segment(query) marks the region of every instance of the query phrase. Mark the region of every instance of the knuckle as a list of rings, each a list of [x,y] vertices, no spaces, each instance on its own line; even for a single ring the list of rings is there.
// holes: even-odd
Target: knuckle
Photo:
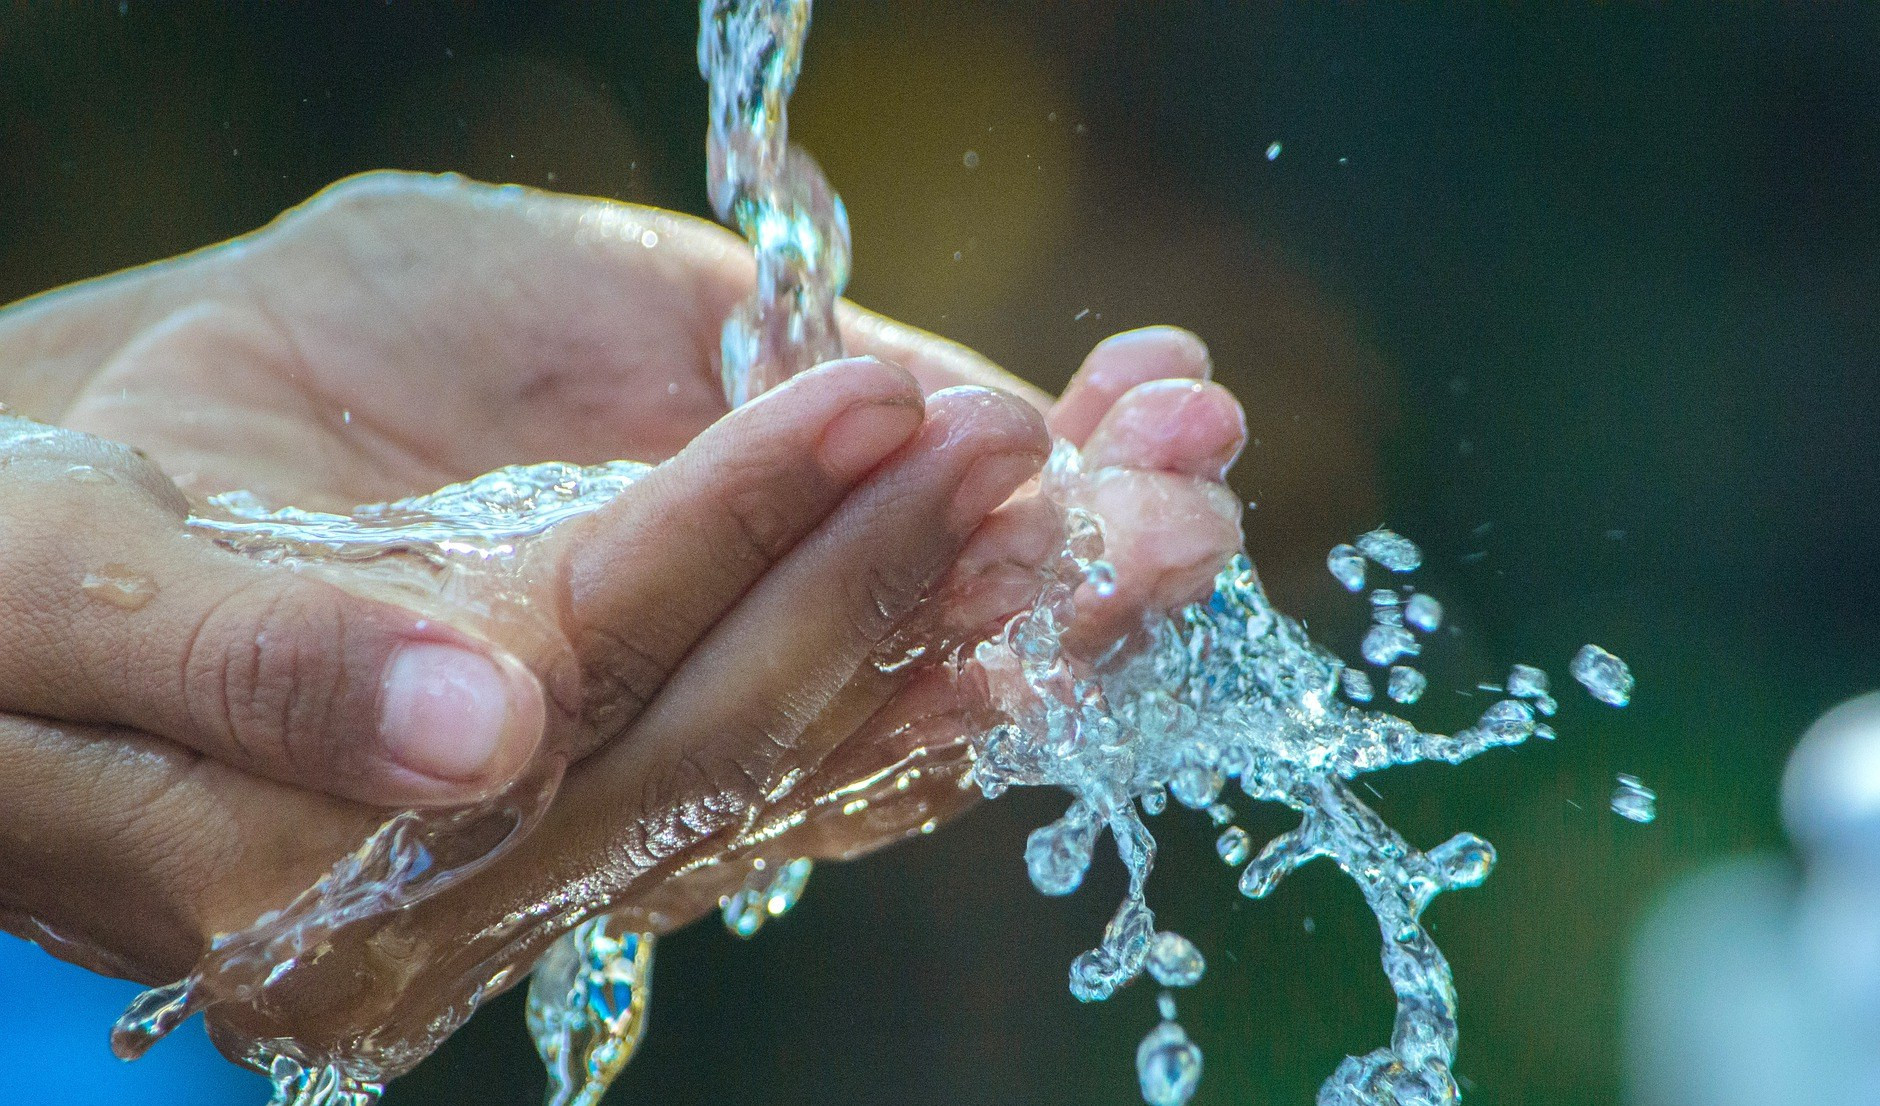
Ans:
[[[241,589],[216,604],[200,623],[185,654],[185,694],[192,717],[249,764],[298,771],[316,767],[327,773],[344,768],[344,745],[335,726],[348,687],[346,645],[353,632],[350,604],[338,590],[317,584],[282,587],[273,581]]]
[[[788,506],[789,497],[775,483],[776,468],[773,464],[744,461],[722,484],[718,496],[718,509],[733,545],[734,556],[742,562],[765,565],[778,561],[795,543],[799,530],[795,514]]]
[[[849,630],[856,640],[871,644],[884,637],[892,626],[913,611],[925,594],[927,582],[924,576],[907,566],[886,564],[875,560],[848,578],[851,593],[845,606],[850,618]]]
[[[643,712],[663,684],[669,667],[664,659],[646,646],[633,633],[599,626],[587,628],[580,647],[582,676],[582,722],[606,739],[616,736]]]

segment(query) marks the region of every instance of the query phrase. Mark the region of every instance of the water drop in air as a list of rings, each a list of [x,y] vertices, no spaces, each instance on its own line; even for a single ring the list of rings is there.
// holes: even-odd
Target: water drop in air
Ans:
[[[1644,785],[1636,775],[1620,774],[1610,804],[1613,812],[1635,823],[1650,824],[1656,817],[1656,793]]]
[[[1163,1021],[1147,1035],[1138,1047],[1137,1064],[1140,1087],[1147,1106],[1185,1106],[1194,1096],[1202,1072],[1202,1055],[1180,1025],[1172,1021]]]
[[[1356,593],[1365,587],[1365,567],[1363,557],[1355,547],[1347,544],[1340,544],[1333,547],[1327,555],[1327,564],[1331,573],[1347,590]]]
[[[1629,702],[1635,681],[1628,667],[1622,659],[1596,645],[1586,644],[1573,658],[1570,667],[1571,675],[1595,698],[1613,707],[1625,707]]]
[[[1186,987],[1197,983],[1205,973],[1205,960],[1196,946],[1185,937],[1173,932],[1163,931],[1155,935],[1148,950],[1147,967],[1152,977],[1164,987]]]
[[[1409,666],[1395,665],[1390,669],[1387,688],[1390,698],[1401,704],[1413,704],[1420,698],[1427,686],[1427,677],[1420,671]]]
[[[1374,562],[1391,571],[1400,573],[1413,571],[1421,565],[1422,557],[1420,549],[1408,539],[1386,528],[1379,528],[1363,535],[1356,540],[1356,548]]]
[[[1440,627],[1443,616],[1443,609],[1441,603],[1427,594],[1418,593],[1411,596],[1406,605],[1404,615],[1409,625],[1424,633],[1432,633]]]

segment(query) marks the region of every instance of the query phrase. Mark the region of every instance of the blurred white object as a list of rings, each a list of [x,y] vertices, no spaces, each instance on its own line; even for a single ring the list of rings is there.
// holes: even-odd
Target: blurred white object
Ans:
[[[1870,1106],[1880,1105],[1880,693],[1869,693],[1829,710],[1807,731],[1791,757],[1782,788],[1782,816],[1802,860],[1801,869],[1778,857],[1744,858],[1712,866],[1674,888],[1643,928],[1633,950],[1627,1029],[1632,1100],[1638,1106]]]

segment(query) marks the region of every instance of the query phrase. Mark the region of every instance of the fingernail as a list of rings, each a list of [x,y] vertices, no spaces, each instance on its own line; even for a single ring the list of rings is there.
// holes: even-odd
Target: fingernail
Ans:
[[[466,649],[438,643],[410,643],[399,648],[385,669],[380,708],[380,741],[388,757],[398,765],[421,776],[451,784],[489,783],[491,775],[521,764],[540,735],[527,732],[524,712],[508,675],[493,659]],[[527,751],[508,747],[527,739],[532,747]]]
[[[909,439],[920,427],[923,412],[917,399],[910,397],[856,404],[836,417],[825,429],[817,448],[818,461],[836,480],[851,481],[874,467]]]
[[[985,516],[1002,503],[1021,485],[1039,471],[1044,460],[1041,455],[1030,452],[1008,452],[982,458],[973,464],[955,492],[949,506],[948,521],[953,530],[962,532],[974,528]]]
[[[1178,327],[1159,325],[1125,331],[1105,338],[1094,348],[1125,358],[1112,365],[1105,364],[1097,375],[1106,382],[1112,374],[1136,381],[1161,378],[1181,378],[1208,380],[1211,374],[1211,359],[1207,346],[1196,334]]]

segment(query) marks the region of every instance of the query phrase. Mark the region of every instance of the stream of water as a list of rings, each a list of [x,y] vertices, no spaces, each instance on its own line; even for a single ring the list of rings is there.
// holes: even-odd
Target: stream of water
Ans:
[[[1414,543],[1381,529],[1332,550],[1327,564],[1337,582],[1358,593],[1380,572],[1359,665],[1348,665],[1270,604],[1244,557],[1221,567],[1211,598],[1146,626],[1142,647],[1092,667],[1064,655],[1060,632],[1075,619],[1078,588],[1112,578],[1102,558],[1104,520],[1080,506],[1092,480],[1075,448],[1058,445],[1038,491],[1061,512],[1069,541],[1030,608],[973,651],[1005,721],[974,740],[971,779],[989,799],[1020,785],[1058,787],[1072,797],[1064,816],[1030,835],[1024,862],[1039,892],[1064,896],[1080,886],[1106,830],[1129,875],[1127,894],[1096,944],[1070,965],[1069,990],[1081,1001],[1101,1001],[1146,972],[1164,989],[1201,982],[1207,961],[1190,940],[1157,927],[1146,891],[1157,848],[1146,819],[1179,807],[1204,813],[1220,832],[1215,848],[1249,898],[1262,898],[1299,865],[1324,857],[1350,876],[1378,920],[1385,977],[1398,1002],[1390,1041],[1341,1064],[1319,1091],[1320,1106],[1431,1106],[1458,1103],[1456,997],[1449,966],[1420,919],[1436,894],[1481,883],[1496,860],[1490,843],[1466,831],[1426,851],[1413,847],[1352,792],[1359,776],[1421,761],[1460,762],[1489,750],[1554,736],[1545,672],[1515,665],[1502,698],[1456,735],[1428,734],[1389,712],[1366,706],[1382,690],[1394,703],[1414,702],[1429,682],[1412,663],[1443,617],[1435,598],[1394,583],[1421,563]],[[841,203],[811,159],[788,142],[787,109],[810,19],[810,0],[703,0],[698,60],[710,87],[710,200],[721,218],[739,229],[756,253],[756,288],[725,322],[720,354],[726,396],[734,407],[809,366],[841,355],[835,307],[849,276],[849,229]],[[461,881],[526,833],[554,796],[560,766],[543,766],[509,795],[464,811],[398,814],[295,902],[218,941],[186,980],[144,994],[117,1025],[113,1046],[133,1057],[191,1014],[220,1002],[252,1003],[342,928],[387,915]],[[518,541],[607,502],[646,469],[621,461],[589,469],[550,464],[508,469],[419,498],[336,516],[270,508],[241,495],[221,497],[193,523],[205,535],[260,558],[300,562],[401,556],[484,579],[515,571],[504,554]],[[598,911],[567,931],[533,970],[527,1023],[550,1073],[550,1106],[593,1106],[628,1060],[646,1027],[654,941],[627,915]],[[278,1106],[364,1106],[422,1054],[377,1052],[361,1040],[345,1055],[309,1055],[288,1040],[245,1041],[244,1059],[274,1076]],[[1139,1085],[1150,1106],[1179,1106],[1195,1095],[1204,1065],[1166,990],[1136,1057]],[[753,866],[744,885],[722,902],[726,926],[747,937],[802,895],[809,861]],[[1622,707],[1633,683],[1621,660],[1589,645],[1570,667],[1597,700]],[[1300,823],[1258,849],[1239,825],[1230,784],[1247,800],[1290,806]],[[436,1023],[433,1047],[474,1011],[484,989]]]

